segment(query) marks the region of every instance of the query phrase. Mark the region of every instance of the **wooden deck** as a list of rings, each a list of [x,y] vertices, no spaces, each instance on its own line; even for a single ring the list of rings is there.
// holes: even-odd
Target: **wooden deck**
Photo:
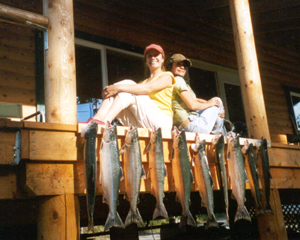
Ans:
[[[80,135],[80,130],[84,124],[72,125],[26,122],[15,122],[2,119],[0,123],[1,130],[0,135],[1,156],[0,161],[1,164],[0,199],[17,199],[28,198],[28,196],[44,196],[66,194],[74,194],[85,195],[85,188],[82,145],[83,141]],[[269,151],[270,164],[272,177],[271,188],[300,188],[300,146],[270,143]],[[163,131],[163,136],[164,156],[168,174],[165,180],[164,192],[174,192],[174,187],[172,177],[172,172],[169,157],[172,150],[172,145],[171,132]],[[206,139],[207,145],[207,154],[210,165],[212,175],[215,183],[214,190],[220,189],[216,178],[214,162],[213,163],[214,152],[211,146],[212,135],[201,134],[201,138]],[[14,167],[8,167],[14,159],[13,157],[16,131],[21,131],[21,161],[20,166]],[[143,151],[148,144],[150,131],[146,129],[139,129],[139,134],[141,151]],[[128,127],[117,127],[119,149],[124,143],[124,136]],[[149,179],[142,179],[141,190],[142,193],[149,193],[151,188],[151,184]],[[186,133],[188,146],[195,141],[195,133]],[[148,156],[143,153],[142,159],[146,173],[148,169]],[[102,130],[102,126],[98,130],[97,148],[99,148],[101,140]],[[124,183],[121,182],[120,189],[120,193],[124,193]],[[102,190],[100,185],[97,186],[97,194],[101,195]],[[243,146],[245,139],[241,137],[240,142]],[[248,141],[255,143],[256,139],[248,139]],[[193,183],[192,191],[197,191]],[[121,156],[119,161],[123,162],[123,157]],[[247,182],[246,187],[250,188]],[[5,171],[2,169],[5,165]]]
[[[16,216],[20,216],[18,211],[5,212],[3,208],[2,220],[4,225],[9,226],[16,224],[25,224],[29,222],[33,224],[37,221],[37,209],[41,200],[48,196],[64,195],[68,196],[74,194],[80,196],[80,208],[85,208],[85,187],[83,153],[82,145],[84,140],[80,135],[83,124],[74,125],[11,121],[6,119],[0,119],[0,200],[4,200],[2,205],[11,209],[15,207],[25,213],[33,213],[21,220]],[[300,146],[274,143],[269,142],[268,151],[272,178],[271,185],[272,190],[283,189],[300,189],[300,183]],[[168,175],[165,179],[164,191],[173,199],[174,188],[171,163],[169,157],[172,150],[172,144],[171,131],[162,131],[164,155]],[[214,161],[214,151],[211,145],[212,135],[201,134],[201,139],[206,139],[207,145],[207,154],[214,183],[214,190],[219,190]],[[17,131],[21,131],[21,162],[16,166],[10,165],[14,160],[15,135]],[[146,129],[138,129],[141,151],[143,151],[149,142],[150,130]],[[149,179],[142,179],[140,192],[150,197],[149,204],[154,198],[150,195],[151,183]],[[279,208],[282,215],[279,192],[272,192],[271,197],[272,208]],[[123,145],[127,127],[117,127],[119,149]],[[103,210],[103,204],[98,203],[97,215],[104,219],[107,210]],[[186,133],[188,147],[195,141],[195,133]],[[97,146],[99,151],[103,127],[99,127],[98,131]],[[143,153],[142,159],[146,173],[148,169],[148,156]],[[101,202],[102,187],[98,183],[97,188],[98,202]],[[79,209],[82,215],[79,220],[86,222],[86,209]],[[120,194],[124,194],[124,181],[120,183]],[[198,196],[197,189],[193,182],[191,191]],[[121,200],[120,205],[124,204],[124,209],[128,208],[126,201]],[[181,212],[173,206],[174,214]],[[246,139],[254,144],[257,139]],[[245,138],[240,138],[240,144],[244,144]],[[246,189],[251,188],[246,182]],[[120,160],[123,165],[123,155]],[[231,189],[229,181],[227,188]]]

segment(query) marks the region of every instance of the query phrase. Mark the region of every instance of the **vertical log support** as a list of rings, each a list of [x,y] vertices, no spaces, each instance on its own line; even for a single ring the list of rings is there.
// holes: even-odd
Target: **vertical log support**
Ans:
[[[264,101],[262,87],[259,70],[252,26],[250,11],[249,0],[229,0],[234,37],[236,50],[239,74],[240,79],[247,124],[249,137],[258,139],[263,137],[270,141],[270,136]],[[259,229],[261,239],[269,240],[280,239],[280,240],[287,239],[287,235],[280,201],[280,197],[277,189],[273,189],[271,192],[271,205],[274,212],[274,216],[269,213],[265,215],[259,214],[257,218]]]
[[[77,120],[76,91],[76,81],[75,58],[74,33],[73,8],[73,0],[44,0],[43,3],[44,15],[49,18],[48,35],[48,42],[45,46],[45,97],[46,119],[47,122],[53,123],[76,124]]]
[[[270,136],[262,88],[256,52],[249,5],[249,0],[230,0],[230,6],[232,22],[237,58],[239,74],[240,79],[246,118],[248,131],[250,138],[261,138],[262,136],[268,140],[270,140]]]
[[[79,207],[79,203],[78,198],[71,194],[49,197],[40,202],[39,214],[38,225],[38,233],[37,240],[75,240],[80,239],[79,223],[79,213],[80,215]]]
[[[73,5],[73,0],[43,0],[44,15],[49,18],[47,45],[45,43],[45,97],[46,121],[52,123],[77,124],[76,87],[75,55],[74,34]],[[60,240],[73,240],[80,239],[79,222],[79,216],[80,210],[78,202],[78,196],[74,195],[59,195],[61,196],[50,197],[42,202],[39,210],[38,233],[38,239]]]

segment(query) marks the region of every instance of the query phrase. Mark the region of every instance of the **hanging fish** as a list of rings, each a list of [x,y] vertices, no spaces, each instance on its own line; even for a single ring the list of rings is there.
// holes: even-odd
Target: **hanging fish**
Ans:
[[[248,142],[246,139],[244,147],[243,146],[242,151],[245,155],[245,159],[246,159],[245,163],[245,167],[249,181],[252,195],[254,197],[257,210],[256,215],[263,213],[262,206],[260,198],[261,198],[261,191],[259,185],[259,177],[257,171],[255,160],[255,156],[253,144]]]
[[[223,194],[225,208],[226,214],[226,222],[223,224],[228,227],[229,225],[229,201],[228,196],[227,177],[225,164],[224,147],[224,137],[222,133],[217,135],[212,139],[212,145],[215,151],[214,156],[217,175],[217,176],[220,188]]]
[[[229,132],[228,137],[227,157],[227,161],[229,169],[229,177],[232,187],[232,193],[237,202],[237,210],[234,221],[235,222],[241,219],[245,219],[246,220],[251,221],[251,218],[244,204],[245,202],[245,182],[247,178],[245,171],[243,155],[241,151],[241,147],[239,143],[239,136],[236,136],[234,132]]]
[[[88,231],[94,231],[93,217],[95,205],[96,189],[97,173],[96,150],[97,125],[97,123],[93,123],[88,129],[84,135],[85,139],[84,144],[84,159],[85,173],[85,177],[87,201],[88,223]]]
[[[153,214],[153,220],[160,216],[168,219],[168,214],[166,210],[165,206],[163,202],[164,194],[164,179],[166,176],[166,167],[164,161],[163,148],[162,135],[161,128],[155,129],[151,132],[150,141],[148,145],[145,150],[149,157],[149,167],[151,183],[151,194],[155,196],[156,200],[156,207]]]
[[[191,169],[188,152],[186,139],[185,135],[185,131],[179,132],[176,127],[174,127],[173,136],[173,149],[171,158],[172,164],[172,171],[175,185],[176,195],[177,200],[181,203],[182,207],[182,214],[180,223],[179,228],[187,224],[196,227],[196,223],[189,209],[190,204],[191,184],[193,181],[193,175]]]
[[[100,148],[100,183],[102,184],[103,192],[103,202],[109,204],[109,213],[104,227],[104,231],[112,227],[116,227],[125,228],[125,227],[117,211],[120,181],[123,177],[123,173],[122,169],[120,165],[119,156],[119,151],[117,139],[116,125],[112,126],[109,122],[107,122],[103,133],[102,140]]]
[[[204,140],[201,141],[198,132],[196,135],[196,143],[192,144],[191,148],[193,152],[193,160],[195,168],[195,181],[199,191],[201,198],[201,206],[206,207],[208,215],[206,225],[207,228],[215,227],[219,227],[219,226],[214,213],[214,206],[213,185],[214,185],[212,177],[210,171],[206,153],[206,141]]]
[[[271,180],[272,178],[270,172],[269,160],[267,146],[267,140],[262,137],[261,140],[256,143],[256,146],[260,149],[258,150],[259,156],[258,166],[259,172],[259,176],[261,176],[261,181],[264,195],[266,200],[265,213],[269,212],[273,214],[274,214],[270,204],[270,190]]]
[[[130,205],[130,209],[125,221],[125,228],[132,223],[135,223],[143,227],[144,227],[144,223],[142,218],[137,207],[139,201],[140,183],[143,176],[145,179],[145,173],[144,169],[142,165],[141,154],[139,142],[138,132],[136,127],[130,126],[126,134],[125,139],[125,143],[121,149],[120,154],[124,154],[124,164],[125,194],[125,198],[129,201]]]

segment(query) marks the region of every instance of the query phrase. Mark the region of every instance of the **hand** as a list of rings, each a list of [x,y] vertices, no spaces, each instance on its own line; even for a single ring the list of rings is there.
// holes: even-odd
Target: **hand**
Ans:
[[[220,107],[220,100],[219,102],[218,98],[212,98],[206,102],[211,106],[215,106]]]
[[[108,98],[113,96],[117,94],[119,91],[118,86],[116,85],[108,85],[110,86],[106,86],[103,90],[102,93],[102,97],[104,98]]]

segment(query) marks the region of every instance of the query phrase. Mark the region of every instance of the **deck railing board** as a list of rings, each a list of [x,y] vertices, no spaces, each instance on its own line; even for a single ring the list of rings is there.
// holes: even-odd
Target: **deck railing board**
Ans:
[[[80,135],[83,124],[74,125],[26,122],[17,122],[0,119],[3,129],[21,129],[21,136],[22,140],[21,151],[22,162],[26,161],[24,170],[24,183],[31,194],[38,196],[65,194],[76,194],[83,195],[86,193],[85,186],[83,152],[82,146],[84,139]],[[298,159],[300,159],[300,146],[272,143],[272,147],[268,148],[272,178],[271,188],[299,188],[300,164]],[[170,131],[162,131],[164,156],[167,169],[164,191],[169,192],[175,191],[174,187],[172,173],[172,167],[170,156],[172,149],[172,135]],[[20,180],[20,176],[12,171],[8,175],[2,174],[1,176],[2,182],[9,182],[10,187],[2,188],[0,195],[0,199],[11,199],[24,196],[15,192],[21,191],[17,186],[17,180]],[[207,155],[209,162],[211,174],[215,183],[214,190],[219,190],[219,185],[216,176],[216,170],[214,162],[214,151],[212,148],[211,141],[214,135],[202,134],[199,136],[207,141]],[[148,156],[143,152],[149,142],[150,130],[138,128],[139,134],[143,165],[147,174],[148,171]],[[117,126],[117,130],[119,149],[124,143],[125,135],[128,127]],[[141,192],[148,193],[151,191],[151,183],[149,179],[142,179],[141,184]],[[97,141],[97,151],[98,171],[99,173],[99,150],[103,131],[103,127],[99,127]],[[195,140],[195,133],[186,133],[188,148]],[[97,194],[102,195],[102,187],[98,183],[97,190]],[[124,193],[124,182],[120,183],[120,193]],[[254,144],[258,139],[246,139]],[[243,145],[246,138],[241,138],[239,142]],[[194,184],[192,184],[192,191],[198,191]],[[121,154],[120,158],[121,166],[123,166],[123,157]],[[249,189],[249,184],[246,182],[246,188]],[[3,131],[0,131],[0,135],[3,136]],[[230,183],[228,182],[229,189],[231,189]]]

